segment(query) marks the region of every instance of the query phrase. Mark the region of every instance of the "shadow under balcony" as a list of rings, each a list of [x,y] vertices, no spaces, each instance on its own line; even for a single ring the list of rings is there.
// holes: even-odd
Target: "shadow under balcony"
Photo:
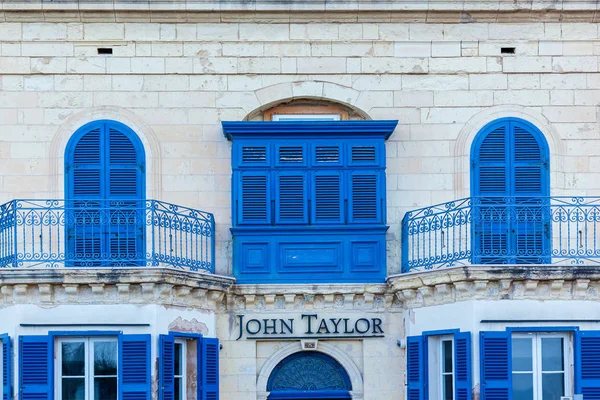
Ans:
[[[36,200],[15,199],[0,206],[0,267],[31,268],[58,267],[97,268],[128,267],[168,267],[197,272],[214,273],[215,247],[214,234],[215,228],[214,217],[210,213],[155,200],[58,200],[54,199]]]
[[[406,212],[402,225],[402,273],[413,272],[455,266],[485,264],[499,265],[522,264],[538,265],[543,264],[574,265],[600,263],[600,198],[596,197],[471,197]]]

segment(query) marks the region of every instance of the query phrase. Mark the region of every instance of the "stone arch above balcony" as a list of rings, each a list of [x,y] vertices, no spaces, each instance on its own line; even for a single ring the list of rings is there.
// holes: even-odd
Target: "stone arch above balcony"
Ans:
[[[488,108],[481,111],[472,117],[462,128],[455,143],[453,156],[455,161],[455,174],[454,185],[456,199],[470,196],[470,154],[472,143],[477,135],[485,125],[497,119],[509,117],[520,118],[536,126],[543,134],[548,144],[550,155],[550,189],[553,196],[557,190],[563,189],[558,183],[558,177],[562,170],[562,159],[564,152],[562,139],[550,122],[544,115],[531,108],[515,105],[507,105]]]
[[[276,106],[299,100],[313,101],[327,104],[336,105],[356,115],[358,119],[370,120],[371,119],[367,111],[368,104],[361,101],[360,96],[361,92],[352,88],[331,82],[319,81],[296,81],[294,82],[286,82],[273,85],[258,89],[253,92],[253,96],[249,96],[248,101],[244,103],[243,108],[246,115],[245,120],[254,120],[265,111]]]
[[[141,118],[132,112],[122,108],[113,106],[106,106],[81,111],[70,116],[58,129],[52,140],[50,147],[51,170],[50,175],[50,189],[53,198],[64,198],[64,157],[67,144],[72,135],[81,127],[87,123],[97,120],[112,120],[125,124],[136,133],[144,147],[146,158],[146,197],[160,199],[162,194],[161,179],[161,154],[159,142],[153,129]]]

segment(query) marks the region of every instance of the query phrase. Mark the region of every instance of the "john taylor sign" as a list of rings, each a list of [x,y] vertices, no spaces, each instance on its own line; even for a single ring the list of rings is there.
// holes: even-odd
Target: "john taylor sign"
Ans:
[[[317,314],[301,314],[300,316],[279,318],[267,318],[251,317],[244,315],[237,315],[238,333],[236,341],[243,338],[252,339],[271,339],[284,338],[288,339],[297,338],[350,338],[383,337],[384,333],[381,318],[365,317],[358,318],[344,317],[321,317]]]

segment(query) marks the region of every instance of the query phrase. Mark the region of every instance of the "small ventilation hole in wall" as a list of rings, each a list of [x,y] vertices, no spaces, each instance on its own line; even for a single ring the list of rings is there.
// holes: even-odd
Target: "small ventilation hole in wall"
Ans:
[[[111,48],[97,48],[98,55],[99,54],[113,54],[113,49]]]
[[[501,54],[515,54],[516,47],[502,47],[501,50]]]

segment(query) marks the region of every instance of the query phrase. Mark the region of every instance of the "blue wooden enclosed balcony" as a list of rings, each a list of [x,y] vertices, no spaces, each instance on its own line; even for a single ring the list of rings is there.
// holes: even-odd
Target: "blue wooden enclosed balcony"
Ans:
[[[214,238],[215,224],[213,214],[189,208],[154,200],[32,200],[16,199],[0,206],[0,267],[32,268],[49,267],[170,267],[200,272],[214,272],[215,245]]]
[[[600,262],[600,197],[471,197],[406,212],[402,225],[402,272],[409,272],[427,270],[452,266],[475,264],[579,264]]]

